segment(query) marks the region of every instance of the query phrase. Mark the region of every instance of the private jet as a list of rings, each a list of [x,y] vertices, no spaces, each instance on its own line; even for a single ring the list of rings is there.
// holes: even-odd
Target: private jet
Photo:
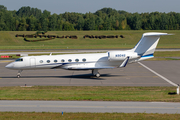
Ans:
[[[5,67],[9,69],[18,70],[17,76],[18,78],[21,76],[21,72],[24,70],[46,69],[57,69],[76,70],[91,70],[93,75],[97,77],[97,78],[100,77],[100,73],[97,71],[101,69],[106,69],[121,68],[126,67],[127,64],[132,63],[138,62],[144,60],[149,59],[154,57],[154,52],[157,46],[160,36],[168,35],[172,35],[167,33],[149,32],[151,33],[143,33],[142,37],[135,47],[129,50],[123,50],[109,51],[105,53],[84,54],[77,54],[57,55],[51,55],[32,56],[28,56],[22,57],[7,65]]]

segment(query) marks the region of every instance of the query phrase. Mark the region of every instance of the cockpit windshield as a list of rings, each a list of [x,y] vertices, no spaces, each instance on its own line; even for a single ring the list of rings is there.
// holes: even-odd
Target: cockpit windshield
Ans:
[[[16,62],[19,61],[23,61],[23,58],[20,58],[16,60]]]

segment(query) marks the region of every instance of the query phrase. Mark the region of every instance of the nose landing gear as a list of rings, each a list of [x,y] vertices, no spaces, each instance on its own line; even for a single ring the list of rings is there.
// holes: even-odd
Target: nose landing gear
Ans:
[[[17,78],[20,78],[21,76],[21,72],[24,70],[19,70],[17,74]]]

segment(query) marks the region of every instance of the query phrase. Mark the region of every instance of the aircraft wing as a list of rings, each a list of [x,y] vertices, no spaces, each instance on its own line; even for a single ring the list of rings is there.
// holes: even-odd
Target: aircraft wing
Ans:
[[[80,68],[76,67],[68,67],[64,69],[73,70],[87,70],[100,69],[112,69],[116,67],[89,67],[85,68],[79,67]]]
[[[57,69],[55,68],[59,69],[58,68],[70,70],[87,70],[100,69],[112,69],[116,67],[106,66],[92,66],[94,65],[90,66],[82,66],[71,64],[62,64],[60,65],[59,65],[55,67],[51,68],[52,69]]]

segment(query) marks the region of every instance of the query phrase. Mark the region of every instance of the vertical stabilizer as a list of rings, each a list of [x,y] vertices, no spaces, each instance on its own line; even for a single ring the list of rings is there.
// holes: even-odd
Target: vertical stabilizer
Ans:
[[[165,35],[171,35],[166,33],[160,33],[152,32],[150,33],[145,33],[143,34],[141,39],[135,47],[133,48],[134,52],[136,52],[138,55],[143,56],[149,56],[147,55],[153,56],[155,50],[157,46],[158,42],[160,38],[160,36]]]

